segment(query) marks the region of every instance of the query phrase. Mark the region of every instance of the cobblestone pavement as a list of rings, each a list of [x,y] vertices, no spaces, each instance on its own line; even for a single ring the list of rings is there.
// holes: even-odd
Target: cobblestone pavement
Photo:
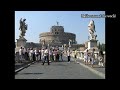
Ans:
[[[85,68],[79,64],[77,64],[72,61],[69,63],[68,64],[67,59],[66,57],[62,58],[64,59],[64,62],[51,62],[49,66],[46,62],[44,66],[40,64],[42,64],[41,62],[30,65],[28,68],[26,68],[19,72],[15,75],[15,79],[103,79],[103,78],[96,74],[95,74],[86,68]]]

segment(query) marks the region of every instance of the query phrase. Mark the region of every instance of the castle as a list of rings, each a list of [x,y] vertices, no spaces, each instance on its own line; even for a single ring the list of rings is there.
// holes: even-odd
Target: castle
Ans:
[[[69,44],[69,40],[71,40],[71,44],[76,44],[77,43],[76,40],[76,35],[74,33],[64,32],[64,27],[62,26],[57,25],[56,27],[55,25],[50,28],[50,32],[46,32],[42,33],[39,35],[40,39],[40,44],[44,44],[43,43],[47,45],[50,44],[48,45],[55,46],[62,46],[64,44]]]

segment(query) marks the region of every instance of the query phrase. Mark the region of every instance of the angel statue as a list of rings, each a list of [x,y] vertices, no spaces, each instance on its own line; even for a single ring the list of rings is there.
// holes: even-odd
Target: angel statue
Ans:
[[[19,29],[21,32],[20,31],[20,36],[18,37],[23,38],[24,37],[28,26],[25,22],[27,20],[25,19],[24,18],[22,22],[22,17],[20,20],[20,25]]]
[[[95,25],[93,20],[91,20],[88,26],[88,30],[90,35],[90,39],[96,39],[97,35],[94,35],[94,32],[96,32],[95,29]]]

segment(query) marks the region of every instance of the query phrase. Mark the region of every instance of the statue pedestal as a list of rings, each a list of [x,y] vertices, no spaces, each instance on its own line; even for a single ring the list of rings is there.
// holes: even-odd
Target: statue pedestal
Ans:
[[[20,39],[15,39],[17,40],[17,44],[16,47],[25,47],[26,43],[27,40],[24,38],[18,38]]]
[[[88,50],[92,48],[97,48],[97,41],[99,40],[89,40],[88,43]]]

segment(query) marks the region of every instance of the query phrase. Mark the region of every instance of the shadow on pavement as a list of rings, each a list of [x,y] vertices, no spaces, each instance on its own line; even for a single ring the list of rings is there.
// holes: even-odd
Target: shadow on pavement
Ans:
[[[44,74],[42,73],[20,73],[23,74]]]

